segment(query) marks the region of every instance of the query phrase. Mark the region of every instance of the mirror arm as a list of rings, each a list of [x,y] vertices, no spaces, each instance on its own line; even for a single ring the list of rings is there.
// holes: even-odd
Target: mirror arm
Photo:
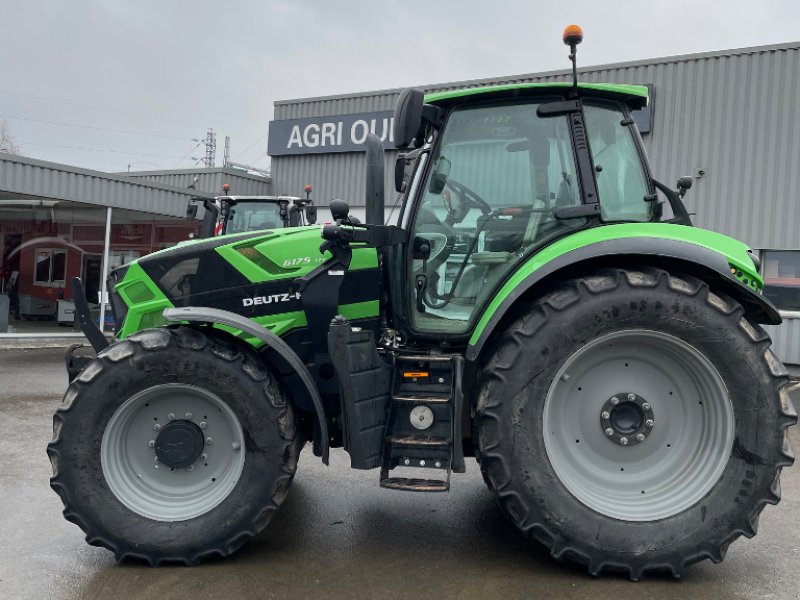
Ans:
[[[651,180],[657,189],[662,192],[667,199],[673,212],[674,217],[665,222],[692,226],[692,221],[681,199],[677,193],[664,184],[651,177]]]

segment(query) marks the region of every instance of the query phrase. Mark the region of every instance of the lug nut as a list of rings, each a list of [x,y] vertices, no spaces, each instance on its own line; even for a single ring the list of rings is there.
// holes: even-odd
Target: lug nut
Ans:
[[[632,402],[636,400],[636,395],[632,393],[631,393],[627,395],[627,399]]]
[[[654,421],[650,419],[646,420],[645,424],[648,428],[652,428],[654,425]]]
[[[174,421],[176,417],[175,417],[174,413],[170,413],[168,416],[168,420],[173,421]]]
[[[155,469],[159,469],[159,465],[157,464],[155,464],[154,467]]]
[[[194,465],[190,465],[187,467],[187,471],[191,471],[190,472],[194,470]]]
[[[154,448],[155,444],[155,440],[151,440],[148,442],[148,446],[151,448]]]
[[[601,418],[605,420],[609,419],[610,417],[610,413],[607,411],[603,411],[601,414]]]
[[[207,445],[211,445],[213,444],[213,440],[211,437],[207,437],[205,440],[205,441]]]
[[[610,403],[613,405],[617,405],[619,402],[619,398],[615,396],[610,399]]]
[[[201,421],[199,424],[199,426],[201,429],[205,429],[207,425],[205,421]]]
[[[156,431],[160,431],[161,427],[160,424],[156,423],[153,428],[155,432]]]
[[[645,440],[645,435],[641,433],[638,433],[636,436],[637,441],[641,442]]]
[[[642,409],[645,410],[650,410],[651,407],[649,403],[646,402],[642,404]]]
[[[186,412],[185,415],[185,419],[190,420],[192,419],[193,415],[191,412]]]
[[[435,465],[436,468],[440,468],[441,466],[441,462],[436,460]]]
[[[620,444],[624,446],[627,446],[629,442],[627,438],[628,437],[621,437],[619,441]]]
[[[605,434],[610,437],[611,436],[613,436],[614,432],[612,428],[609,428],[605,429]]]
[[[424,467],[426,463],[426,461],[424,460],[420,460],[419,462],[420,466]]]
[[[407,457],[404,461],[404,465],[408,466],[409,464],[410,466],[410,461]]]
[[[207,460],[208,457],[206,453],[202,453],[200,457],[203,460]]]

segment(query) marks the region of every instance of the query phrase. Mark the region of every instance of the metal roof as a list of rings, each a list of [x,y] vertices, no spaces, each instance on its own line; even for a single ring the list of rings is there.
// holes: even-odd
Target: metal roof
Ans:
[[[239,195],[271,195],[271,178],[254,175],[237,169],[225,168],[206,168],[200,169],[138,171],[114,174],[139,180],[146,180],[155,184],[166,185],[184,189],[190,189],[209,193],[217,195],[223,193],[222,185],[226,183],[230,184],[231,191]]]
[[[117,174],[112,174],[10,154],[0,153],[0,191],[5,198],[11,195],[77,202],[177,217],[185,217],[187,201],[194,196],[213,198],[213,195],[195,190],[147,182],[138,179]]]

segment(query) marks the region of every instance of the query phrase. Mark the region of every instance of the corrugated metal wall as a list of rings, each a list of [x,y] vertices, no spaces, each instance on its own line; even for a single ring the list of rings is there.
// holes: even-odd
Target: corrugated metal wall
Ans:
[[[736,237],[759,249],[800,249],[800,101],[800,42],[772,46],[663,58],[581,69],[580,79],[587,82],[654,84],[652,132],[644,140],[656,177],[671,185],[682,175],[696,175],[695,184],[686,201],[697,225]],[[320,205],[335,197],[347,200],[359,215],[363,212],[365,167],[362,153],[272,157],[272,173],[276,191],[289,193],[307,183],[315,185],[314,197]],[[399,90],[387,90],[358,95],[276,102],[275,120],[388,110],[393,109]],[[487,84],[569,80],[570,72],[564,71],[421,86],[427,92],[471,87]],[[788,363],[800,364],[800,319],[790,318],[779,328],[770,328],[778,354]],[[392,177],[395,152],[386,152],[387,207],[395,200]],[[697,178],[700,169],[706,174]]]
[[[0,154],[0,191],[15,194],[60,200],[66,200],[178,217],[185,217],[187,201],[193,195],[190,191],[158,185],[103,173],[9,154]]]
[[[796,225],[800,220],[800,114],[800,42],[760,48],[661,59],[583,69],[580,78],[588,82],[651,83],[655,86],[653,131],[644,139],[656,176],[669,184],[680,176],[704,171],[687,198],[687,205],[699,226],[726,233],[761,249],[800,249],[800,234]],[[272,173],[276,191],[289,193],[307,183],[315,185],[315,198],[323,202],[338,196],[358,207],[363,206],[364,184],[364,156],[356,153],[320,155],[272,157]],[[275,105],[275,120],[387,110],[395,105],[397,89],[360,95],[280,102]],[[491,83],[511,83],[568,80],[567,70],[549,73],[423,86],[426,91],[457,89]],[[387,152],[387,165],[393,163],[395,153]],[[387,205],[395,196],[387,193]]]
[[[196,191],[210,193],[216,195],[222,194],[222,185],[228,182],[231,186],[231,194],[242,195],[268,195],[272,194],[271,179],[244,175],[240,172],[229,169],[191,169],[193,170],[152,171],[121,173],[117,175],[138,179],[142,179],[156,183],[185,189],[192,185]]]

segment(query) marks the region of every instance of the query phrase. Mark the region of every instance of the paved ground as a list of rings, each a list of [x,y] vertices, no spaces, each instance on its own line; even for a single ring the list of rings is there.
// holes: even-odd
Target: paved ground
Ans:
[[[51,414],[60,401],[66,379],[60,352],[51,350],[0,351],[0,599],[100,599],[311,598],[479,598],[483,600],[523,598],[662,599],[723,598],[800,599],[800,467],[784,472],[782,504],[765,509],[757,538],[735,542],[721,566],[705,562],[695,566],[682,581],[654,577],[636,584],[612,575],[591,579],[581,568],[555,562],[540,547],[527,544],[498,512],[472,460],[468,474],[455,477],[450,494],[421,495],[381,490],[377,485],[377,473],[349,471],[344,452],[335,451],[330,468],[325,468],[308,452],[303,453],[292,491],[268,528],[232,558],[194,568],[172,567],[152,569],[136,564],[117,565],[108,551],[87,546],[79,529],[61,518],[61,502],[48,486],[50,467],[44,449],[51,436]],[[800,449],[800,435],[793,429],[794,447]]]

